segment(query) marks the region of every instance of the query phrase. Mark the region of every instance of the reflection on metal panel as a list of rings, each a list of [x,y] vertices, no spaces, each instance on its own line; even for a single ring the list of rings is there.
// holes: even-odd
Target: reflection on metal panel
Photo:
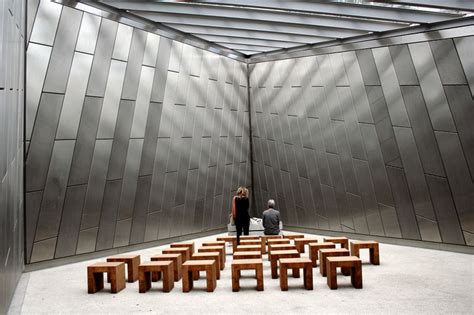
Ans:
[[[362,50],[357,50],[356,53],[364,83],[366,86],[373,85],[381,85],[377,71],[374,58],[371,49],[364,49]]]
[[[153,172],[153,167],[155,156],[156,149],[157,145],[157,139],[158,133],[160,126],[160,118],[162,110],[162,103],[157,103],[151,102],[149,106],[145,131],[143,150],[140,165],[140,171],[139,175],[151,175]]]
[[[34,42],[52,46],[54,41],[59,20],[63,6],[53,2],[49,1],[41,1],[39,5],[30,39],[31,42]]]
[[[146,44],[143,61],[143,65],[154,67],[156,62],[156,59],[158,52],[160,41],[160,36],[157,35],[152,33],[147,33],[147,37]]]
[[[389,47],[390,54],[393,61],[394,68],[396,72],[399,84],[402,85],[417,85],[419,84],[418,80],[411,57],[407,45],[395,45]]]
[[[120,193],[122,182],[120,179],[115,181],[108,181],[105,186],[103,201],[102,206],[98,233],[96,245],[96,250],[102,250],[112,248],[114,239],[119,199],[117,197]]]
[[[466,77],[464,73],[457,53],[452,39],[446,39],[444,40],[433,41],[429,42],[431,50],[437,66],[441,81],[443,85],[454,84],[466,84]]]
[[[472,59],[472,51],[474,51],[474,36],[463,37],[454,39],[454,42],[465,74],[471,91],[471,95],[474,95],[474,62]]]
[[[127,64],[125,76],[121,93],[121,99],[136,100],[139,81],[145,48],[146,40],[147,33],[138,29],[134,29],[133,32],[130,48],[130,53]]]
[[[76,51],[85,53],[94,54],[100,26],[101,22],[101,18],[97,16],[84,12],[76,46]]]
[[[127,61],[129,56],[131,40],[132,40],[133,28],[129,26],[123,24],[119,24],[117,29],[117,33],[115,42],[112,55],[112,58],[124,61]]]

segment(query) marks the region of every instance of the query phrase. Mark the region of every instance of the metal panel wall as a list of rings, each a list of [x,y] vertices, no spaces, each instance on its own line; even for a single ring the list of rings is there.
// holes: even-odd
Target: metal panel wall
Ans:
[[[472,83],[473,63],[471,55],[474,44],[474,36],[456,39],[448,38],[405,45],[346,51],[300,58],[257,63],[249,65],[252,129],[254,154],[253,159],[255,178],[254,190],[256,203],[254,211],[260,213],[265,207],[267,198],[276,199],[286,225],[392,237],[450,244],[474,246],[474,161],[474,148]],[[300,164],[303,155],[306,165],[303,169]],[[286,67],[294,64],[297,71]]]
[[[29,205],[26,210],[27,228],[27,263],[31,263],[188,234],[223,227],[226,223],[232,193],[240,185],[250,186],[247,90],[245,64],[162,37],[48,1],[40,0],[37,18],[32,21],[31,41],[28,52],[29,74],[28,111],[26,115],[31,142],[27,158],[26,182]],[[56,28],[58,36],[49,36]]]
[[[25,24],[25,15],[26,1],[15,1],[9,0],[0,2],[0,314],[7,314],[12,299],[24,265],[24,221],[23,172],[24,162],[23,158],[24,144],[24,92],[25,50],[24,39],[26,35]],[[36,66],[42,69],[41,60],[37,60]],[[40,51],[39,59],[44,58]]]

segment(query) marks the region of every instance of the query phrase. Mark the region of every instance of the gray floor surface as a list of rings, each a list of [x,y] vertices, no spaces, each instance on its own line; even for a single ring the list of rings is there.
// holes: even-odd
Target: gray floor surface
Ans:
[[[204,277],[197,281],[193,290],[189,293],[182,293],[182,282],[175,282],[175,288],[169,293],[162,293],[161,282],[153,283],[151,291],[144,294],[138,293],[138,283],[127,283],[127,288],[117,294],[110,294],[110,287],[106,284],[105,289],[95,294],[87,294],[86,266],[105,259],[97,259],[23,274],[8,314],[124,314],[148,312],[154,314],[344,314],[352,313],[362,314],[473,314],[474,284],[473,272],[474,262],[473,255],[385,244],[380,244],[380,265],[376,266],[368,264],[368,250],[361,250],[361,256],[363,263],[363,289],[354,289],[350,284],[350,277],[338,275],[338,290],[330,290],[317,268],[313,269],[314,291],[308,291],[303,288],[303,278],[296,279],[289,276],[289,291],[281,292],[278,279],[271,279],[269,262],[264,258],[264,283],[265,289],[262,293],[255,290],[256,282],[251,271],[242,271],[241,291],[236,293],[232,292],[230,266],[232,259],[230,247],[227,247],[227,261],[216,289],[213,293],[206,292]],[[148,261],[150,256],[160,253],[167,245],[134,252],[141,255],[142,261]],[[196,239],[196,249],[204,241],[214,240],[218,235]]]

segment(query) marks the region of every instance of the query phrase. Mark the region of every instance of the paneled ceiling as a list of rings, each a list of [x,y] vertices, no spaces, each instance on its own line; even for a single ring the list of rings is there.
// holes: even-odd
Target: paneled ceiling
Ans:
[[[308,44],[316,44],[371,34],[423,25],[470,16],[474,14],[474,0],[428,0],[382,1],[347,0],[343,1],[286,1],[274,0],[168,1],[164,0],[138,1],[106,0],[104,1],[79,1],[90,5],[99,4],[108,7],[116,12],[145,19],[152,23],[176,30],[246,55],[253,55],[278,50],[282,50]]]

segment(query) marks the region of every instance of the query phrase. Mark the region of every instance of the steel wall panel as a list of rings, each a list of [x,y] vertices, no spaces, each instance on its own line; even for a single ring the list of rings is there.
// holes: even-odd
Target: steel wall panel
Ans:
[[[140,170],[139,175],[151,175],[153,172],[153,168],[157,143],[157,139],[158,133],[160,126],[160,118],[162,110],[162,103],[157,103],[151,102],[148,109],[147,119],[145,133],[143,149],[140,165]]]
[[[474,51],[474,36],[463,37],[454,39],[455,46],[458,54],[471,91],[471,95],[474,95],[474,62],[472,59],[472,51]]]
[[[396,209],[401,231],[403,238],[410,239],[420,240],[421,238],[415,214],[411,201],[406,179],[402,169],[391,167],[387,167],[387,173],[391,185],[396,207]]]
[[[153,86],[151,96],[151,102],[163,102],[168,73],[168,69],[170,56],[171,46],[172,41],[169,39],[160,36],[160,41],[158,50],[158,54],[156,59],[154,80],[153,81]]]
[[[31,31],[30,42],[34,42],[52,46],[54,42],[56,31],[58,25],[62,10],[63,6],[53,2],[49,1],[41,1],[38,8],[34,22],[33,30]]]
[[[27,22],[26,31],[26,38],[27,42],[29,42],[34,23],[36,18],[40,3],[40,0],[29,0],[27,5],[27,9],[26,9],[28,13],[26,17]],[[0,10],[4,10],[4,6],[0,7]],[[56,24],[58,20],[59,19],[56,19]],[[58,9],[61,6],[57,6]]]
[[[384,232],[385,230],[385,235],[391,237],[402,238],[399,220],[396,211],[394,207],[385,205],[378,202],[378,205],[383,224]]]
[[[160,118],[160,124],[159,133],[158,137],[162,138],[166,137],[170,137],[173,129],[173,125],[172,123],[173,119],[174,99],[174,91],[177,85],[178,74],[173,72],[169,72],[167,81],[166,82],[166,88],[164,96],[163,107],[162,114]]]
[[[332,181],[336,199],[338,212],[339,214],[340,224],[348,227],[353,230],[354,228],[352,217],[350,210],[346,206],[346,190],[339,156],[335,154],[327,154]]]
[[[71,68],[71,69],[60,117],[58,127],[56,134],[56,139],[76,139],[78,128],[83,105],[89,76],[93,58],[89,55],[80,53],[75,53]]]
[[[35,241],[39,241],[57,236],[58,234],[66,191],[66,187],[74,148],[75,142],[74,140],[55,141],[52,153],[42,201],[35,236]]]
[[[435,137],[432,128],[421,90],[418,86],[403,86],[401,89],[410,119],[412,122],[412,128],[418,151],[425,173],[441,176],[445,176],[444,170]]]
[[[472,123],[474,120],[474,102],[470,94],[467,86],[461,85],[463,86],[445,86],[445,92],[449,102],[450,108],[454,118],[461,142],[463,151],[471,173],[471,177],[474,179],[474,128],[472,128]]]
[[[90,229],[84,230],[79,232],[78,242],[77,244],[76,255],[95,251],[96,239],[97,237],[98,227],[95,227]]]
[[[351,211],[353,219],[354,227],[356,233],[369,234],[368,224],[364,210],[362,198],[360,196],[349,193],[346,193],[346,197],[347,207]]]
[[[132,223],[132,218],[131,218],[120,221],[117,221],[115,229],[114,241],[113,248],[130,245],[129,244],[131,227]]]
[[[372,49],[377,69],[388,108],[393,125],[408,127],[410,127],[410,123],[403,100],[398,82],[396,73],[390,55],[389,49],[385,46],[380,48]]]
[[[130,133],[135,105],[135,101],[121,100],[116,122],[116,125],[112,147],[111,156],[108,166],[107,180],[115,180],[123,177],[124,168],[125,164],[127,151],[129,147],[129,143]]]
[[[418,79],[415,70],[408,47],[407,45],[395,45],[389,47],[390,54],[393,61],[393,65],[397,75],[398,81],[400,85],[419,85]]]
[[[172,41],[172,44],[170,52],[170,58],[169,63],[168,70],[175,72],[180,72],[180,68],[181,58],[182,53],[184,44],[180,42],[176,41]]]
[[[99,228],[97,238],[96,247],[96,251],[101,250],[108,249],[112,248],[113,244],[116,225],[117,213],[119,202],[119,198],[116,197],[120,195],[120,191],[122,187],[122,180],[116,180],[114,181],[107,181],[104,191],[103,200],[100,217]]]
[[[410,44],[409,47],[413,60],[417,74],[420,80],[420,85],[431,120],[434,130],[447,131],[455,132],[456,130],[442,86],[440,77],[437,70],[435,62],[428,43],[422,43]]]
[[[71,185],[83,184],[87,183],[89,175],[90,165],[91,165],[95,142],[95,138],[97,131],[102,104],[103,99],[92,97],[86,97],[84,103],[75,146],[68,184]]]
[[[43,191],[36,191],[34,192],[29,192],[25,193],[25,238],[26,246],[25,250],[26,258],[26,262],[30,263],[33,244],[34,239],[36,230],[37,223],[39,215]]]
[[[149,211],[154,211],[165,210],[163,207],[163,202],[164,194],[163,196],[165,177],[166,165],[170,144],[171,139],[167,138],[159,138],[157,141],[156,152],[155,156],[151,188],[152,193],[150,198],[149,207]]]
[[[329,229],[335,231],[341,231],[340,221],[339,218],[339,214],[335,196],[334,189],[331,187],[323,184],[322,186],[321,184],[322,192],[323,196],[326,207],[327,216],[329,220]]]
[[[142,243],[144,240],[145,227],[147,215],[147,211],[150,193],[151,184],[152,176],[143,176],[138,178],[137,185],[137,194],[135,200],[133,215],[132,227],[130,237],[130,244]]]
[[[121,88],[124,83],[125,70],[127,64],[123,62],[112,60],[111,63],[109,75],[105,92],[104,98],[97,134],[97,138],[113,138],[119,108],[120,100]]]
[[[361,50],[356,50],[357,59],[360,65],[360,68],[364,84],[366,85],[381,85],[381,84],[375,63],[374,57],[370,49],[365,49]]]
[[[333,133],[331,123],[329,112],[326,101],[326,97],[324,92],[324,88],[318,87],[313,87],[315,101],[316,111],[316,116],[321,118],[319,120],[321,128],[321,134],[323,135],[324,143],[324,147],[326,152],[335,153],[338,151],[337,150]]]
[[[151,213],[148,213],[146,221],[144,240],[146,242],[153,241],[158,239],[158,229],[160,220],[161,212],[155,212]]]
[[[37,242],[34,243],[31,258],[31,263],[33,263],[52,259],[54,256],[54,254],[57,238],[52,238],[50,239],[49,239]]]
[[[99,30],[101,22],[101,18],[92,14],[84,12],[83,15],[76,46],[75,50],[79,52],[94,54],[96,46]]]
[[[135,28],[133,31],[132,41],[130,47],[130,54],[128,59],[122,91],[121,98],[123,99],[136,100],[142,63],[144,54],[147,33],[141,30]]]
[[[354,194],[358,194],[358,187],[354,172],[351,155],[350,149],[346,133],[343,122],[337,121],[332,121],[335,132],[335,136],[337,140],[337,144],[341,168],[344,182],[345,191],[350,192]],[[335,175],[332,175],[333,180]]]
[[[64,206],[61,220],[58,238],[55,254],[55,258],[59,258],[63,257],[72,256],[75,254],[79,232],[81,219],[82,210],[84,203],[87,186],[85,185],[75,186],[67,187],[64,203]]]
[[[136,138],[144,138],[145,134],[145,130],[150,101],[151,92],[154,73],[154,69],[147,67],[142,67],[142,72],[140,78],[140,84],[138,88],[137,99],[135,108],[135,112],[133,116],[133,121],[131,133],[131,137]]]
[[[441,81],[443,85],[454,84],[467,84],[466,77],[462,68],[457,52],[452,39],[446,39],[444,40],[433,41],[429,42],[430,46],[440,77]]]
[[[72,61],[78,33],[82,17],[82,12],[68,7],[63,7],[63,8],[54,44],[51,55],[51,58],[46,75],[43,91],[57,93],[63,93],[65,92]]]
[[[127,61],[131,50],[130,45],[131,45],[133,30],[135,30],[131,27],[123,24],[118,24],[117,32],[113,49],[112,58],[118,60]]]
[[[27,175],[26,180],[26,191],[30,191],[43,189],[45,183],[53,147],[55,134],[63,100],[63,95],[55,94],[43,93],[41,98],[33,132],[29,152],[25,165],[25,171]]]
[[[39,104],[46,72],[50,58],[52,48],[51,47],[30,43],[27,50],[26,85],[28,88],[26,94],[26,98],[25,140],[30,140]]]
[[[176,185],[178,172],[170,172],[165,174],[163,194],[164,198],[163,199],[163,211],[162,219],[160,222],[159,239],[168,238],[170,235],[171,226],[169,225],[172,223],[171,218],[172,212],[172,208],[174,201],[174,196],[176,189]]]
[[[102,19],[96,46],[96,50],[89,79],[87,91],[88,96],[104,97],[106,89],[107,79],[109,76],[109,70],[111,67],[111,59],[116,35],[118,26],[118,23],[107,19]],[[115,77],[116,73],[112,76]]]

